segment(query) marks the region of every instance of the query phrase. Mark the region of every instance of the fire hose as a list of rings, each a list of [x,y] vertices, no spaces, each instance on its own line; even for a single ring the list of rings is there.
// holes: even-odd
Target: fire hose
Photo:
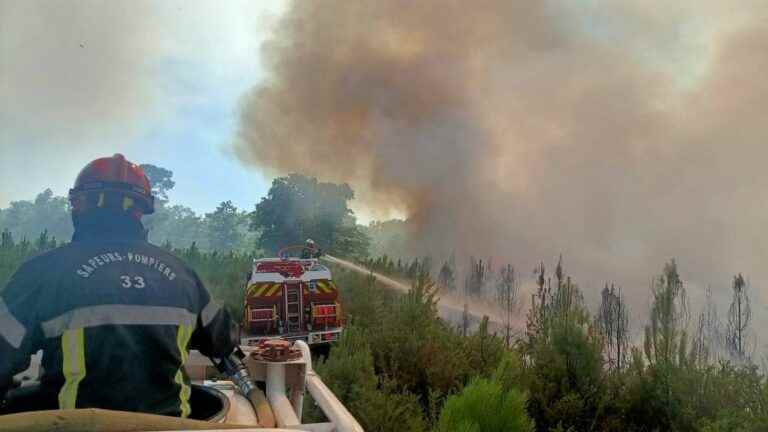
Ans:
[[[263,391],[257,387],[252,379],[246,366],[243,361],[245,355],[240,348],[236,348],[229,356],[214,363],[219,370],[227,375],[236,387],[250,402],[253,407],[257,417],[259,426],[264,427],[275,427],[276,423],[274,414],[270,405]]]

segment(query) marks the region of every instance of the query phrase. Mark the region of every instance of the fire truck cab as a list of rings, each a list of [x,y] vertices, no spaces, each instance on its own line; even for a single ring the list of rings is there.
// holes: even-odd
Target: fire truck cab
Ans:
[[[242,345],[256,345],[262,340],[280,338],[290,340],[303,340],[311,345],[328,343],[338,340],[342,329],[342,318],[337,287],[333,281],[330,270],[313,258],[308,259],[289,257],[287,251],[302,247],[298,246],[282,249],[278,255],[281,258],[267,258],[255,260],[246,286],[241,341]]]

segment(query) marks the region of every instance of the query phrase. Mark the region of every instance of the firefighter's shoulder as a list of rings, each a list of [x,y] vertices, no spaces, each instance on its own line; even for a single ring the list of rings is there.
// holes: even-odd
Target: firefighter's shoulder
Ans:
[[[22,263],[15,272],[13,277],[32,276],[40,278],[47,274],[46,270],[62,261],[62,258],[70,256],[69,246],[68,244],[53,249],[36,252]]]

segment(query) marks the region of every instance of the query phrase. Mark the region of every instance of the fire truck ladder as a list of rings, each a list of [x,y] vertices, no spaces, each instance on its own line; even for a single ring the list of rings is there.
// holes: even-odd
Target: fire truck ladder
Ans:
[[[301,288],[301,284],[286,284],[285,295],[285,305],[287,329],[289,333],[301,332],[301,316],[303,307],[302,303]]]

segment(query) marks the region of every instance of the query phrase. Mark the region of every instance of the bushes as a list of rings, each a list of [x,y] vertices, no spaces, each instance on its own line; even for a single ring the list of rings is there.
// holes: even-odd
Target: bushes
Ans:
[[[580,431],[738,431],[766,430],[768,406],[768,383],[754,366],[736,366],[727,362],[711,365],[690,346],[686,334],[688,308],[684,287],[675,264],[672,260],[654,281],[650,314],[643,347],[631,347],[629,356],[621,364],[616,360],[621,355],[605,355],[604,328],[594,326],[601,320],[591,320],[576,286],[564,274],[559,264],[555,274],[556,280],[545,278],[543,265],[538,271],[538,287],[528,319],[527,337],[519,346],[525,365],[522,376],[525,387],[530,393],[528,412],[535,421],[538,431],[545,432],[565,430]]]
[[[507,432],[532,431],[535,425],[526,412],[527,398],[520,389],[522,373],[519,357],[513,351],[503,356],[491,378],[475,378],[458,394],[451,396],[447,399],[440,415],[437,431],[441,432],[462,431],[503,431]]]
[[[376,386],[378,396],[363,398],[366,402],[385,410],[374,417],[368,409],[358,408],[354,414],[366,422],[366,430],[380,430],[398,419],[405,419],[410,431],[436,425],[440,409],[446,397],[460,391],[476,374],[490,379],[505,353],[502,340],[487,331],[487,323],[480,326],[480,330],[470,337],[463,337],[449,324],[438,317],[434,284],[425,272],[415,281],[409,294],[398,296],[378,285],[375,279],[335,269],[334,274],[342,293],[347,326],[342,342],[333,349],[321,372],[324,380],[341,383],[348,377],[355,360],[367,364],[369,352],[377,379]],[[366,340],[366,347],[352,342],[352,338]],[[366,359],[354,359],[354,353],[365,352]],[[395,407],[408,414],[391,415]],[[347,386],[341,386],[338,390],[345,394]],[[349,403],[354,407],[357,402],[352,398]]]
[[[434,284],[425,276],[415,283],[410,293],[396,298],[383,309],[383,317],[380,328],[372,330],[373,355],[377,366],[382,373],[393,378],[401,386],[418,395],[425,408],[428,407],[430,390],[445,394],[459,387],[469,376],[468,365],[462,349],[462,340],[443,322],[437,318],[437,310],[434,297]]]
[[[395,382],[382,377],[377,391],[365,393],[361,399],[350,404],[350,408],[356,413],[356,417],[366,431],[373,432],[419,432],[427,430],[418,398],[413,394],[405,390],[399,390]]]
[[[364,394],[375,391],[378,384],[376,375],[374,370],[373,359],[368,341],[367,333],[361,328],[353,326],[347,328],[337,345],[332,348],[330,357],[316,366],[318,373],[323,377],[326,384],[333,389],[335,395],[343,402],[349,402],[360,400]]]
[[[501,383],[482,378],[477,378],[464,388],[460,394],[449,397],[441,413],[437,431],[442,432],[465,431],[490,432],[527,432],[533,430],[533,424],[525,412],[526,398],[520,391],[514,388],[505,391]]]
[[[644,430],[681,431],[758,431],[768,430],[768,387],[764,378],[754,366],[735,366],[724,361],[716,365],[682,366],[643,365],[638,363],[638,355],[627,370],[611,378],[608,392],[614,399],[612,406],[616,409],[610,424],[621,424],[619,428],[603,430],[615,430],[640,431]]]
[[[539,431],[546,431],[556,428],[582,431],[592,429],[602,415],[605,396],[603,378],[606,369],[603,359],[601,340],[584,305],[579,287],[563,274],[562,265],[558,264],[555,282],[545,282],[543,264],[539,269],[538,290],[534,297],[534,305],[529,312],[526,342],[521,346],[526,363],[524,379],[527,387],[531,392],[528,412],[535,421]]]
[[[549,339],[539,339],[528,354],[528,361],[524,377],[527,387],[531,392],[529,411],[541,431],[545,431],[560,425],[566,428],[572,427],[576,430],[589,430],[599,414],[604,400],[604,394],[602,384],[603,370],[600,347],[590,336],[587,331],[573,322],[567,321],[553,328]]]
[[[339,343],[332,348],[329,358],[317,366],[318,372],[329,387],[344,405],[350,410],[366,431],[392,432],[401,431],[419,432],[425,430],[421,409],[416,396],[408,391],[399,388],[396,382],[385,377],[378,377],[375,373],[368,332],[363,328],[351,326],[345,332]]]
[[[438,431],[445,432],[460,430],[493,431],[530,431],[533,427],[525,412],[525,398],[518,390],[503,391],[499,383],[480,378],[474,380],[458,394],[448,398],[440,416]]]
[[[472,390],[454,404],[457,415],[466,416],[478,402],[478,397],[489,397],[498,405],[489,411],[482,411],[483,416],[490,412],[497,416],[500,429],[485,429],[486,422],[477,423],[478,430],[530,430],[530,422],[524,414],[525,398],[514,386],[519,385],[521,375],[519,361],[515,355],[505,353],[501,339],[487,332],[487,325],[481,325],[480,331],[471,337],[462,337],[451,327],[437,317],[431,281],[425,277],[415,283],[411,293],[396,299],[378,291],[373,280],[347,275],[342,278],[348,283],[358,282],[345,287],[345,304],[350,321],[340,342],[332,348],[328,359],[317,366],[318,373],[367,431],[420,431],[436,426],[444,400],[447,396],[461,391],[465,384],[478,374],[486,377],[476,383],[478,390]],[[364,295],[380,307],[374,318],[361,316],[359,308],[369,312],[369,306],[354,295]]]

